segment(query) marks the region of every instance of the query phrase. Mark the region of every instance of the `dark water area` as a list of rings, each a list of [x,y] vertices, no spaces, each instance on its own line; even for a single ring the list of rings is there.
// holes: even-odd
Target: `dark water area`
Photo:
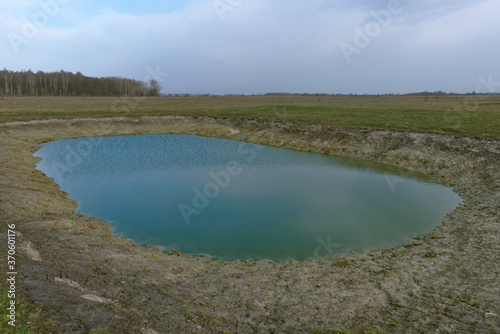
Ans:
[[[430,182],[425,176],[380,164],[219,139],[180,135],[146,135],[139,136],[105,137],[71,139],[45,143],[35,155],[43,158],[36,167],[56,181],[78,204],[77,212],[103,219],[114,226],[115,231],[142,244],[156,245],[194,255],[211,255],[214,259],[235,260],[250,260],[271,259],[277,261],[292,259],[303,260],[349,252],[393,247],[405,243],[408,239],[427,233],[440,224],[444,216],[461,202],[461,198],[448,187]]]

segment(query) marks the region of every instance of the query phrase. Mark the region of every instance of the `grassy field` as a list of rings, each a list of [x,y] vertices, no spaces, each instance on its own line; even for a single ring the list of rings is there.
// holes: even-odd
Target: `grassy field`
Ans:
[[[313,96],[293,96],[181,97],[119,98],[107,97],[103,98],[83,97],[7,97],[0,99],[0,122],[58,118],[75,118],[125,116],[129,117],[178,115],[183,116],[225,118],[233,119],[239,118],[307,124],[321,124],[339,128],[351,128],[369,130],[383,130],[428,132],[480,138],[500,139],[500,95],[492,96],[358,96],[347,97]]]

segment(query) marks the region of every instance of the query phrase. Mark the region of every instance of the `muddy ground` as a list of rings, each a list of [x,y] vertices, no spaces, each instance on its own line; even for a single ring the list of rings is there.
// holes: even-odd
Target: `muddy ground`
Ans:
[[[500,333],[500,142],[427,134],[341,130],[318,126],[168,117],[162,118],[149,117],[140,119],[64,120],[0,124],[0,211],[2,240],[6,240],[6,223],[16,224],[20,254],[17,289],[27,299],[43,310],[42,317],[58,321],[52,331],[63,333],[87,333],[101,326],[113,333],[309,333],[315,328],[322,332],[336,329],[359,333],[366,331],[393,333]],[[448,215],[440,227],[399,247],[360,254],[351,253],[331,258],[313,259],[306,262],[218,262],[205,258],[192,258],[179,254],[165,254],[155,247],[141,247],[112,233],[112,227],[100,220],[74,213],[77,204],[60,190],[57,184],[34,167],[38,159],[32,156],[42,142],[73,137],[147,133],[164,134],[182,133],[232,139],[308,151],[363,158],[423,172],[432,176],[433,180],[453,187],[465,202]]]

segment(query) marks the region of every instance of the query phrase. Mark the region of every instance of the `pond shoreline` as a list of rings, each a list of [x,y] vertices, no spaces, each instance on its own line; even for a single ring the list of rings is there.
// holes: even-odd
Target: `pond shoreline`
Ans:
[[[239,141],[187,135],[137,135],[133,136],[87,137],[47,142],[34,155],[43,159],[36,166],[79,203],[77,212],[104,220],[113,226],[116,234],[121,233],[142,245],[156,245],[196,256],[208,254],[215,259],[230,261],[260,260],[269,259],[278,263],[294,259],[300,261],[327,256],[395,247],[405,243],[408,239],[424,234],[437,227],[447,213],[455,209],[463,200],[448,187],[431,182],[421,174],[421,179],[404,177],[402,169],[363,160],[257,145]]]
[[[16,223],[22,255],[18,289],[31,302],[43,309],[43,316],[57,321],[62,332],[86,333],[100,326],[117,333],[157,332],[162,333],[220,333],[226,330],[235,333],[285,332],[310,334],[312,326],[321,330],[344,329],[356,333],[368,330],[391,333],[418,332],[460,332],[491,333],[500,328],[500,232],[499,191],[500,142],[431,134],[335,129],[323,126],[268,123],[251,120],[228,120],[182,117],[147,117],[131,119],[120,118],[59,120],[5,123],[0,125],[2,192],[1,198],[2,238],[6,236],[6,223]],[[164,254],[156,247],[138,247],[133,241],[113,235],[111,226],[100,220],[73,213],[77,203],[67,198],[54,181],[35,169],[36,158],[32,156],[41,142],[74,137],[133,134],[188,134],[237,140],[304,151],[358,158],[385,163],[431,175],[434,181],[452,186],[465,202],[448,215],[439,228],[396,248],[301,262],[217,262],[204,258],[190,258],[178,253]]]

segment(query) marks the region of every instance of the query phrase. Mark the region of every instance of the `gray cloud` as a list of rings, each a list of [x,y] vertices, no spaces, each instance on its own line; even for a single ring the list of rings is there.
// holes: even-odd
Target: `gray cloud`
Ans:
[[[332,11],[347,13],[351,12],[360,13],[364,13],[364,15],[369,16],[371,12],[386,11],[391,4],[398,4],[403,8],[402,12],[398,15],[397,22],[404,25],[415,24],[438,19],[442,17],[450,15],[456,12],[480,5],[487,2],[491,2],[491,0],[444,0],[440,1],[430,0],[422,0],[418,1],[408,0],[325,0],[319,5],[319,10]]]
[[[500,79],[500,66],[497,60],[500,52],[497,40],[500,28],[496,15],[500,9],[498,1],[429,1],[404,1],[404,11],[396,15],[371,38],[368,44],[352,57],[352,62],[347,63],[340,47],[343,43],[353,44],[359,30],[363,31],[368,23],[376,21],[370,13],[387,9],[387,1],[306,1],[301,0],[285,1],[243,0],[223,13],[222,19],[210,0],[203,0],[181,10],[145,14],[92,8],[87,14],[71,3],[65,7],[15,54],[8,40],[8,33],[22,34],[22,27],[25,17],[16,16],[20,9],[0,11],[0,27],[6,34],[0,41],[0,63],[10,69],[70,70],[96,76],[118,75],[144,79],[148,74],[147,68],[159,67],[170,74],[163,83],[164,93],[263,93],[271,91],[344,93],[400,93],[425,90],[439,90],[463,92],[475,90],[479,77],[491,74]],[[32,7],[30,13],[38,9]]]

